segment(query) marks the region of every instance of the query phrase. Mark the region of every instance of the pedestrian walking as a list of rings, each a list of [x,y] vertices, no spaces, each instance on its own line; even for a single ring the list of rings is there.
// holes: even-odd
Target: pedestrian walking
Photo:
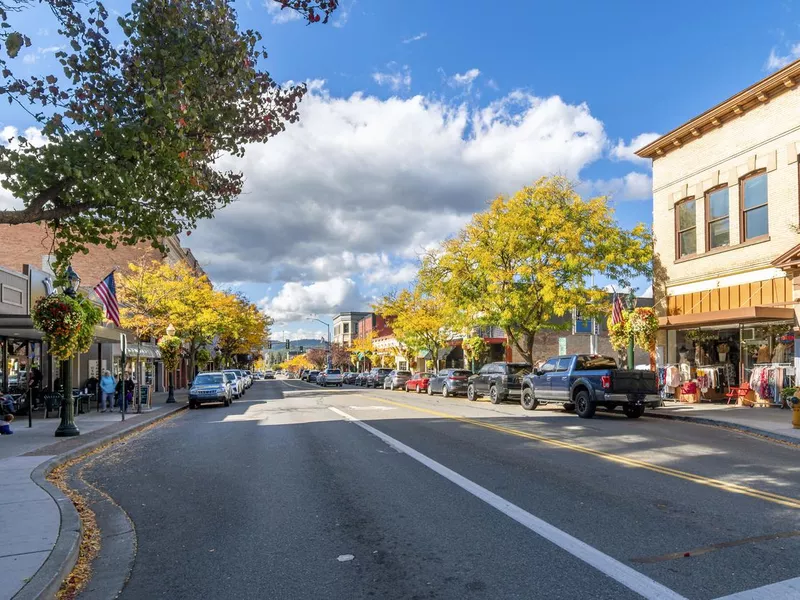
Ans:
[[[131,377],[130,373],[126,373],[123,386],[123,398],[122,402],[123,402],[121,410],[122,412],[126,412],[129,405],[133,400],[133,395],[135,387],[135,384]]]
[[[116,387],[116,382],[109,370],[105,370],[100,381],[101,397],[101,405],[102,409],[101,412],[111,411],[112,407],[113,399]]]

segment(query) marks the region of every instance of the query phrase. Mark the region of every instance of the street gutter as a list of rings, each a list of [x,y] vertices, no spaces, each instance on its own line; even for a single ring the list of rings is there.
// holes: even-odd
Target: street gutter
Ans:
[[[166,419],[188,408],[187,403],[178,403],[142,420],[136,421],[129,426],[63,453],[38,466],[31,474],[32,480],[52,497],[60,510],[60,524],[58,537],[51,553],[33,577],[13,596],[13,600],[49,600],[56,597],[62,583],[71,572],[77,563],[82,535],[82,526],[78,512],[69,498],[47,479],[51,471],[60,465],[88,453],[103,446],[111,444],[137,431]]]
[[[652,418],[679,421],[711,426],[730,430],[758,437],[767,438],[776,442],[795,447],[800,448],[800,439],[763,429],[746,425],[713,419],[705,417],[699,417],[661,413],[654,411],[646,411],[644,416]]]

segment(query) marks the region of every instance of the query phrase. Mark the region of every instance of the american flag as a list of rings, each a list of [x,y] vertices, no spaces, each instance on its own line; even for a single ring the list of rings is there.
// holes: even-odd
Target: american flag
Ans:
[[[120,317],[116,294],[116,288],[113,270],[109,275],[100,282],[94,289],[95,293],[97,294],[105,308],[107,318],[111,321],[118,327],[120,326]]]
[[[623,307],[621,299],[616,293],[614,296],[612,312],[612,324],[619,324],[622,320],[622,315]]]

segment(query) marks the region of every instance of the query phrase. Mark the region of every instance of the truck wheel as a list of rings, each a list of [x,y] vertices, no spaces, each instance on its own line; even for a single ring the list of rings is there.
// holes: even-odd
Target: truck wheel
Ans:
[[[596,409],[596,405],[592,402],[588,392],[584,390],[580,390],[575,397],[575,410],[579,417],[588,419],[594,416]]]
[[[529,388],[527,388],[522,391],[521,404],[524,410],[534,410],[538,407],[539,403],[535,397],[532,390]]]
[[[492,385],[489,391],[490,399],[493,404],[499,404],[501,401],[496,385]]]
[[[635,405],[627,404],[623,406],[623,411],[626,417],[633,419],[638,418],[643,415],[645,408],[643,405]]]

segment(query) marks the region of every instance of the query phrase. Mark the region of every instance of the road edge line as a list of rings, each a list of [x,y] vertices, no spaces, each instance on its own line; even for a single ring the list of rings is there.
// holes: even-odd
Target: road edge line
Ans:
[[[145,427],[152,425],[188,408],[188,404],[179,404],[163,413],[155,414],[153,418],[137,421],[132,426],[88,443],[50,459],[34,469],[31,474],[32,481],[51,496],[59,509],[60,515],[59,533],[53,548],[47,558],[30,580],[13,596],[13,600],[34,600],[54,598],[60,588],[62,582],[71,572],[77,562],[82,536],[82,527],[79,514],[69,497],[46,479],[53,469],[71,460],[79,457],[107,444],[113,443]]]
[[[687,600],[683,596],[632,568],[536,516],[407,445],[338,408],[328,406],[330,410],[365,430],[396,450],[405,454],[535,533],[630,590],[650,600]]]

